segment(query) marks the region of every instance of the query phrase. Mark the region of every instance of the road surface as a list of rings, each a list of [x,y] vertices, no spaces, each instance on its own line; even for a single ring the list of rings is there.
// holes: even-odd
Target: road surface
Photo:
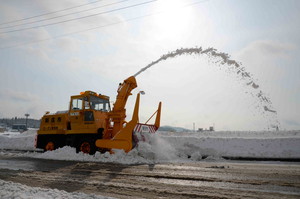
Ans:
[[[145,165],[127,165],[103,163],[81,162],[50,160],[6,156],[2,154],[0,157],[0,179],[24,184],[30,186],[57,189],[69,192],[81,192],[119,198],[231,198],[281,198],[300,198],[300,163],[249,162],[230,161],[214,162],[182,163],[176,163]]]

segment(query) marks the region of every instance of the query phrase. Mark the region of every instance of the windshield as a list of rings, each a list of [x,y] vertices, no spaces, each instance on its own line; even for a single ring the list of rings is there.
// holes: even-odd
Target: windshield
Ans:
[[[82,108],[82,100],[83,102],[82,98],[76,98],[72,100],[72,105],[71,109],[76,110],[81,110]]]
[[[91,109],[98,110],[106,112],[109,112],[110,111],[110,107],[109,100],[99,98],[94,96],[90,96],[90,103]]]

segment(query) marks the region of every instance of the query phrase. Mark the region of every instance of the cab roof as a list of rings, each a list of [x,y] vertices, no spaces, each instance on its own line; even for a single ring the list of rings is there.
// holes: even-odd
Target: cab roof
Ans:
[[[80,95],[75,95],[70,97],[73,98],[78,98],[88,96],[93,96],[98,97],[102,99],[106,99],[109,100],[109,96],[98,94],[96,92],[90,91],[83,91],[85,92],[80,92]]]

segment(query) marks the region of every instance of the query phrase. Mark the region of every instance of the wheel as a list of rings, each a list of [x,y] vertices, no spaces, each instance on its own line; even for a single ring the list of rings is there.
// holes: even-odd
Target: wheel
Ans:
[[[81,152],[80,151],[87,154],[91,154],[91,155],[95,153],[96,149],[95,151],[95,144],[91,141],[82,141],[78,147],[77,152]]]
[[[89,154],[91,151],[91,146],[89,142],[84,142],[82,144],[81,142],[80,148],[80,152],[81,150],[84,154],[85,153]]]
[[[55,149],[55,147],[54,142],[50,141],[48,141],[45,146],[44,151],[51,151]]]

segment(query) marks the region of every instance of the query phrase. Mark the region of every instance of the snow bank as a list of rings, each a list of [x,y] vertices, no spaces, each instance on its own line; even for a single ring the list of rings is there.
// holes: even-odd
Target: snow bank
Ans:
[[[18,132],[8,132],[0,133],[0,149],[8,149],[15,150],[13,149],[22,150],[35,150],[34,144],[35,142],[36,130],[32,129],[29,130],[22,133]]]
[[[163,131],[159,131],[158,134],[165,136],[170,136],[191,137],[201,137],[205,138],[210,137],[210,138],[214,137],[227,139],[230,138],[259,138],[263,139],[270,138],[300,138],[300,131],[293,130],[295,131],[212,131],[192,132],[177,132]]]
[[[98,196],[98,195],[75,192],[70,193],[62,190],[54,189],[50,189],[35,187],[30,187],[19,183],[15,183],[6,181],[4,181],[0,179],[0,185],[1,189],[0,194],[0,198],[5,199],[17,198],[20,199],[32,199],[36,198],[36,199],[40,198],[47,199],[57,198],[70,199],[80,199],[84,198],[89,199],[113,199],[110,197]]]
[[[195,152],[199,153],[203,155],[213,156],[222,157],[220,156],[235,157],[240,157],[263,158],[300,158],[300,138],[270,138],[266,139],[256,138],[209,138],[185,137],[183,142],[182,137],[176,136],[170,137],[161,137],[166,140],[181,154],[187,156],[193,156]]]
[[[140,142],[138,146],[127,154],[121,150],[115,150],[114,154],[106,153],[102,154],[98,152],[94,155],[90,155],[76,152],[75,148],[67,147],[61,148],[54,151],[50,151],[43,153],[32,152],[22,153],[17,153],[1,152],[2,154],[14,156],[21,156],[37,158],[63,160],[87,161],[98,162],[108,162],[126,164],[176,162],[197,161],[202,160],[202,156],[209,156],[209,159],[218,159],[223,157],[221,156],[237,157],[260,158],[300,158],[300,131],[281,131],[271,132],[267,131],[265,132],[211,132],[189,133],[158,132],[155,134],[147,137],[147,142]],[[0,149],[7,149],[30,150],[34,149],[34,139],[36,132],[32,130],[22,134],[16,135],[9,134],[0,136]]]

